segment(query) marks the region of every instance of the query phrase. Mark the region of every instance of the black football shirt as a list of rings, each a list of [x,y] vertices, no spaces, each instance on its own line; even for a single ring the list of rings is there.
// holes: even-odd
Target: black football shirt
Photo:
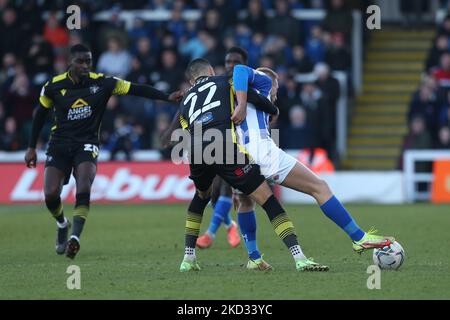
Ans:
[[[115,94],[120,95],[128,93],[131,83],[118,78],[105,76],[103,74],[90,72],[88,77],[81,82],[75,83],[71,78],[69,72],[64,73],[54,77],[43,86],[39,99],[42,106],[48,108],[52,108],[54,113],[54,125],[51,132],[50,144],[61,143],[86,143],[99,144],[99,133],[102,119],[108,99]]]

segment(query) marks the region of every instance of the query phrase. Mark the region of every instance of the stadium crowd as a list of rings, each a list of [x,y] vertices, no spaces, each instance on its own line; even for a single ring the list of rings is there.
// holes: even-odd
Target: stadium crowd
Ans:
[[[331,71],[338,70],[350,74],[351,62],[350,41],[353,1],[337,0],[231,0],[134,0],[68,1],[32,0],[16,1],[0,0],[0,150],[12,151],[26,149],[33,111],[37,104],[40,90],[45,82],[54,75],[65,72],[68,66],[67,53],[70,46],[79,43],[87,44],[93,52],[95,71],[150,85],[167,92],[189,87],[184,78],[184,69],[191,59],[203,57],[215,65],[217,74],[224,73],[223,63],[226,50],[233,46],[241,46],[248,51],[249,65],[253,67],[264,66],[275,69],[281,78],[277,104],[280,108],[281,114],[276,125],[280,130],[280,144],[284,148],[324,147],[332,156],[334,152],[336,105],[339,94],[339,84],[331,75]],[[178,106],[130,96],[114,97],[108,102],[102,125],[101,136],[102,148],[111,151],[112,157],[120,150],[126,151],[128,157],[136,149],[161,149],[159,137],[169,125]],[[131,28],[126,28],[119,16],[121,10],[170,10],[171,18],[166,21],[145,21],[136,17]],[[299,21],[292,16],[291,8],[325,8],[327,17],[320,21]],[[81,30],[66,29],[65,7],[77,3],[81,9]],[[294,81],[295,74],[315,72],[316,80],[303,84]],[[184,20],[181,14],[187,9],[200,9],[202,18],[196,20]],[[37,148],[44,149],[50,133],[51,118],[41,136]],[[112,13],[106,22],[95,19],[96,13],[107,9]]]
[[[425,64],[425,68],[422,79],[418,89],[413,93],[407,114],[409,127],[408,134],[404,137],[403,150],[412,149],[450,149],[450,15],[447,15],[441,24],[437,26],[436,36],[430,49]]]

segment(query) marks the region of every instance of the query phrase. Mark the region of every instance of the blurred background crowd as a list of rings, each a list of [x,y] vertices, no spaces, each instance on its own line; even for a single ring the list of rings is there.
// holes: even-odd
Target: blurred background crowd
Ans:
[[[187,88],[183,71],[191,59],[202,57],[211,61],[219,75],[224,72],[224,59],[226,50],[233,46],[240,46],[248,50],[250,67],[266,66],[274,69],[280,74],[279,107],[283,110],[277,124],[281,131],[281,147],[294,149],[321,145],[330,150],[334,149],[336,100],[339,95],[339,83],[329,75],[332,70],[351,71],[351,57],[349,49],[351,26],[351,5],[341,0],[324,1],[260,0],[240,1],[206,0],[62,1],[14,1],[0,0],[0,56],[2,62],[0,72],[0,150],[18,150],[26,148],[31,125],[32,113],[37,104],[40,88],[52,76],[63,72],[68,68],[67,53],[70,46],[79,43],[86,43],[93,50],[95,71],[137,82],[152,85],[166,92]],[[109,100],[102,126],[101,139],[104,149],[112,151],[118,149],[160,149],[159,135],[168,127],[177,106],[129,96],[114,97]],[[121,10],[170,10],[171,18],[167,21],[146,21],[136,18],[128,31],[118,17]],[[291,16],[291,8],[327,8],[327,15],[320,23],[301,22]],[[78,4],[81,8],[81,30],[67,30],[62,12],[69,4]],[[317,72],[317,80],[300,86],[294,79],[295,74]],[[202,17],[197,20],[184,20],[181,16],[186,9],[200,9]],[[109,21],[96,21],[93,16],[103,10],[112,10]],[[49,136],[50,120],[41,136],[39,148],[44,148]],[[274,13],[270,18],[266,11],[272,9]]]
[[[0,0],[0,150],[12,151],[26,149],[33,111],[37,105],[40,88],[52,76],[65,72],[68,66],[67,53],[71,44],[84,43],[90,47],[94,56],[94,70],[142,84],[148,84],[167,92],[189,87],[184,78],[184,69],[191,59],[202,57],[211,61],[219,75],[224,72],[224,58],[226,50],[233,46],[240,46],[248,50],[250,67],[266,66],[275,69],[281,78],[277,104],[282,112],[275,127],[280,128],[280,143],[282,148],[293,149],[320,147],[328,151],[331,158],[335,159],[336,105],[340,92],[339,82],[331,75],[333,71],[344,71],[350,80],[352,63],[351,50],[352,10],[361,8],[361,1],[337,0],[123,0],[76,1],[55,0]],[[412,100],[409,114],[410,132],[405,139],[404,149],[416,145],[431,147],[448,146],[450,133],[449,127],[450,77],[450,18],[445,18],[426,63],[427,74]],[[102,125],[101,138],[102,148],[111,151],[113,158],[118,150],[126,150],[128,158],[133,150],[161,149],[159,138],[169,125],[178,106],[130,96],[113,97],[109,100]],[[118,15],[124,10],[169,10],[171,19],[161,21],[145,21],[136,17],[131,28],[126,28]],[[325,18],[317,21],[294,19],[291,9],[318,8],[327,10]],[[81,7],[81,30],[67,30],[65,10],[72,3]],[[190,9],[199,9],[202,16],[197,20],[182,19],[182,13]],[[44,149],[48,140],[51,123],[51,118],[41,135],[38,147]],[[299,73],[314,73],[314,80],[300,84],[294,78]],[[111,14],[106,21],[95,19],[96,14],[107,9]]]
[[[442,23],[437,26],[437,33],[424,64],[424,70],[422,80],[418,88],[413,94],[409,105],[408,114],[409,131],[403,142],[403,149],[450,149],[450,15],[447,15]]]

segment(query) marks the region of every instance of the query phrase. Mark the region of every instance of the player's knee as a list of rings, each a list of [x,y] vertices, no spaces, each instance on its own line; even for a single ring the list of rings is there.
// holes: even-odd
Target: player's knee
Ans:
[[[45,203],[48,209],[53,213],[61,204],[61,200],[59,195],[58,195],[54,197],[45,197]]]
[[[45,200],[48,201],[52,201],[58,199],[60,196],[60,190],[59,186],[47,186],[44,188],[44,192]]]
[[[264,181],[250,196],[260,205],[264,204],[273,194],[272,191],[267,183],[267,182]]]
[[[211,197],[211,186],[208,190],[204,191],[198,190],[197,188],[196,193],[200,199],[205,200],[210,199]]]
[[[239,212],[246,212],[253,211],[254,209],[254,202],[251,198],[247,197],[244,197],[240,196],[239,199]]]
[[[231,197],[232,195],[232,190],[229,184],[224,181],[223,181],[221,185],[220,191],[220,195],[228,197]]]
[[[321,179],[318,179],[313,188],[313,196],[317,196],[321,197],[325,196],[325,197],[332,193],[331,192],[331,191],[328,184],[325,180]]]
[[[83,170],[79,169],[76,174],[75,176],[76,182],[76,187],[77,193],[90,193],[91,188],[94,180],[95,178],[95,172],[92,172],[88,170]]]
[[[189,206],[188,211],[194,213],[202,215],[204,211],[205,207],[206,207],[210,200],[210,189],[207,191],[203,191],[197,190]]]
[[[77,181],[76,186],[77,193],[90,193],[92,184],[90,180],[91,179],[85,178],[87,179],[79,179],[79,181]]]

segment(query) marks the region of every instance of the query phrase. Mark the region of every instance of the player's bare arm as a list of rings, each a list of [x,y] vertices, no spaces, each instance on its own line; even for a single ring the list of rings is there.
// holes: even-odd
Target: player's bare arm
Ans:
[[[183,96],[182,91],[175,91],[169,94],[167,94],[151,86],[147,85],[134,83],[130,83],[129,89],[126,94],[129,95],[137,96],[155,100],[160,100],[172,102],[176,102],[180,101]]]

